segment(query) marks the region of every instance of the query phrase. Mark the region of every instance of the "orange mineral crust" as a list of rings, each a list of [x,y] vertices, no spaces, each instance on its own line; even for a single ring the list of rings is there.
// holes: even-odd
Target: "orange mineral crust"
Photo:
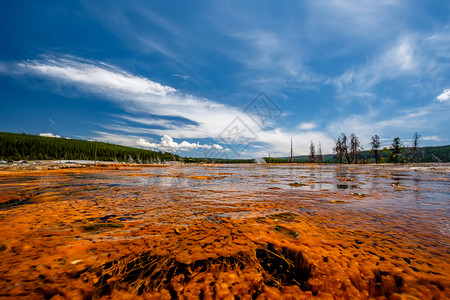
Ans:
[[[450,258],[449,235],[450,165],[391,165],[277,165],[273,164],[144,166],[108,165],[63,168],[21,169],[4,168],[0,173],[0,298],[41,299],[450,299]]]

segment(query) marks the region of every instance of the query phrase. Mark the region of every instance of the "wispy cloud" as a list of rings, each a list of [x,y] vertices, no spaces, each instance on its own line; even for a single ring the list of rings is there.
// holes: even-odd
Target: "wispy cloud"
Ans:
[[[172,76],[182,78],[180,79],[187,80],[191,78],[187,75],[173,74],[172,75]]]
[[[308,14],[308,28],[311,33],[315,35],[315,38],[320,39],[322,35],[326,36],[331,33],[338,34],[343,38],[352,38],[356,37],[367,40],[376,40],[381,35],[391,34],[385,27],[389,25],[391,29],[396,27],[402,22],[395,16],[404,8],[403,1],[395,0],[372,1],[366,0],[356,2],[349,0],[318,0],[307,2]]]
[[[444,79],[448,71],[450,64],[450,57],[448,54],[450,51],[450,34],[446,31],[438,30],[432,34],[420,32],[403,34],[395,38],[395,42],[388,44],[383,50],[369,58],[362,64],[349,66],[346,71],[339,76],[327,82],[334,84],[340,97],[349,101],[360,98],[372,100],[377,98],[378,86],[380,84],[396,82],[397,86],[402,85],[409,85],[409,89],[397,89],[400,90],[405,90],[407,93],[414,89],[423,94],[423,91],[435,89],[444,84],[449,84]],[[396,81],[401,79],[402,82]]]
[[[439,136],[425,136],[421,138],[426,141],[431,141],[440,142],[441,140]]]
[[[316,124],[312,122],[304,122],[300,124],[299,124],[298,128],[301,130],[311,130],[317,127],[317,124]]]
[[[63,82],[73,84],[77,84],[86,89],[91,89],[95,86],[95,90],[100,92],[119,95],[124,94],[130,94],[137,95],[146,94],[156,96],[165,96],[176,91],[174,88],[168,87],[142,77],[135,76],[107,64],[103,63],[94,64],[92,61],[84,60],[74,57],[60,58],[48,56],[41,60],[31,60],[18,63],[19,71],[26,73],[38,75],[52,79],[56,79]]]
[[[165,18],[162,14],[158,14],[143,3],[139,5],[132,5],[120,2],[114,3],[107,1],[81,1],[85,9],[93,15],[97,21],[110,30],[119,40],[123,41],[124,45],[135,52],[143,54],[158,54],[163,56],[178,65],[188,67],[194,61],[203,60],[198,57],[194,58],[191,54],[193,49],[191,41],[199,46],[206,45],[196,34],[188,30],[181,24],[181,20],[174,21]]]
[[[415,55],[415,48],[416,42],[414,36],[403,36],[395,44],[388,48],[382,53],[376,57],[368,60],[365,64],[357,67],[353,66],[338,77],[330,81],[335,85],[340,96],[347,100],[362,97],[366,99],[374,99],[374,92],[373,88],[378,84],[384,81],[395,79],[402,76],[414,76],[414,71],[420,68],[420,58]]]

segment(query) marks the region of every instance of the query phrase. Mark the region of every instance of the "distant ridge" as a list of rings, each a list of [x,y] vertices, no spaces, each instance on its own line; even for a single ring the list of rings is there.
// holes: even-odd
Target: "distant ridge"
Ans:
[[[180,156],[166,152],[159,152],[107,143],[74,139],[69,139],[53,137],[48,137],[24,134],[0,132],[0,160],[7,161],[30,160],[81,160],[104,161],[131,162],[144,163],[157,163],[167,161],[179,161],[183,159]]]

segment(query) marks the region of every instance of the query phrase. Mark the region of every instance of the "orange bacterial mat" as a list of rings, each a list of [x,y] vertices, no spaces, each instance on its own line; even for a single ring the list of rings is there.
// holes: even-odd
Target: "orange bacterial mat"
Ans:
[[[449,239],[450,167],[446,165],[433,166],[353,165],[304,165],[245,164],[241,165],[187,165],[165,166],[105,165],[50,170],[4,169],[0,172],[0,298],[44,299],[450,299],[450,256]]]

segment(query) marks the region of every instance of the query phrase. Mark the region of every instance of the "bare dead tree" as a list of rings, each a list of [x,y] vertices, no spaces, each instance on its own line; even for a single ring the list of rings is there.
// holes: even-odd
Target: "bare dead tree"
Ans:
[[[343,133],[341,135],[341,145],[342,151],[344,155],[345,159],[346,159],[348,164],[351,164],[352,160],[350,156],[349,147],[350,149],[349,143],[348,145],[348,140],[347,136]]]
[[[310,163],[314,163],[315,161],[315,147],[312,141],[311,140],[310,148],[309,161]]]
[[[319,143],[316,156],[316,160],[318,163],[322,163],[323,162],[323,158],[322,153],[320,140]]]
[[[350,155],[351,162],[357,164],[358,160],[358,154],[360,150],[362,150],[358,137],[353,133],[352,133],[350,137]]]
[[[290,152],[290,156],[288,160],[289,163],[293,163],[294,161],[293,145],[292,138],[291,139],[291,143]]]
[[[411,162],[416,162],[417,160],[421,155],[422,154],[419,148],[419,143],[420,135],[416,132],[415,132],[412,139],[412,145],[410,150],[411,154]]]
[[[344,151],[342,136],[346,136],[342,133],[342,135],[337,138],[336,141],[335,146],[333,149],[334,153],[336,153],[336,156],[339,161],[340,165],[341,163],[342,165],[345,154]]]

